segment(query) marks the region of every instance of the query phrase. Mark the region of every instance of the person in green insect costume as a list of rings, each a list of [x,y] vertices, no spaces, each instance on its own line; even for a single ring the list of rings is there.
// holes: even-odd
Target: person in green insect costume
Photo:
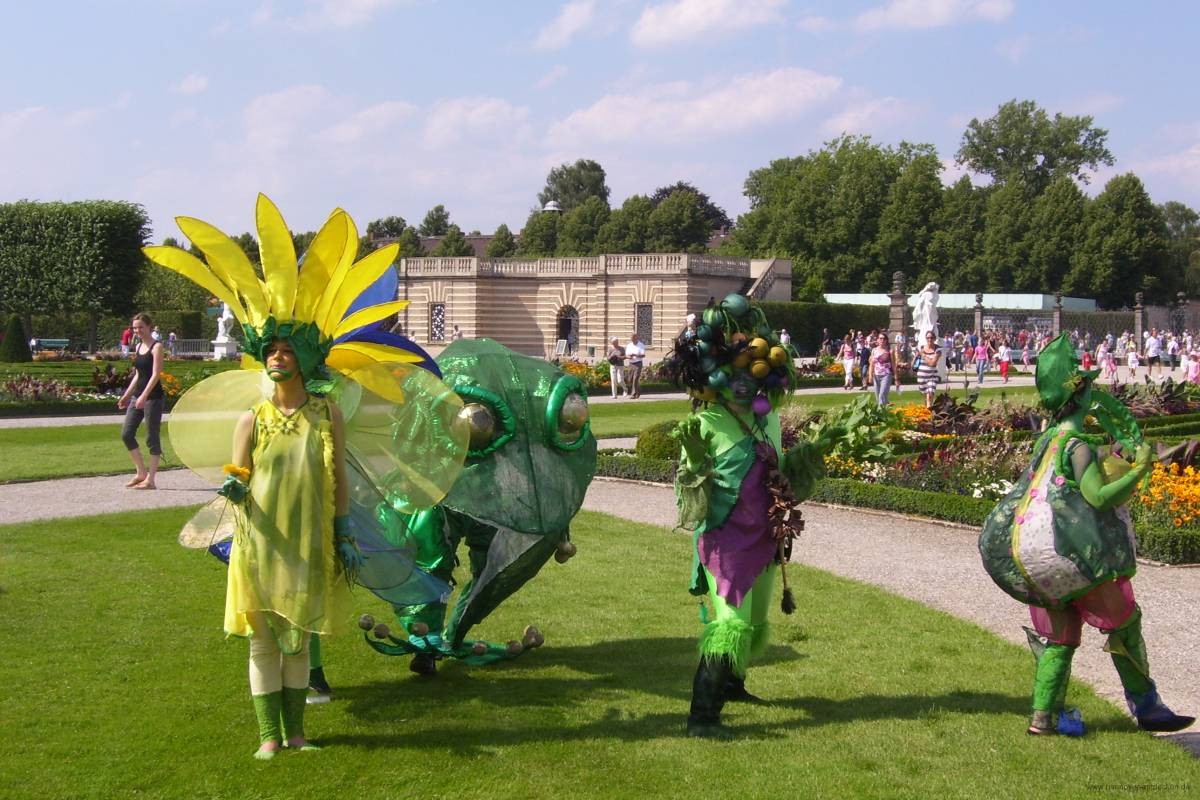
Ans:
[[[413,655],[409,668],[420,674],[433,675],[439,658],[452,658],[476,665],[512,658],[544,641],[537,628],[526,628],[522,638],[499,645],[466,639],[467,632],[538,573],[552,556],[562,564],[576,553],[569,534],[570,521],[579,510],[595,470],[597,444],[591,432],[584,383],[545,361],[520,355],[492,340],[481,339],[453,341],[436,359],[444,380],[465,403],[461,416],[470,424],[470,448],[465,466],[443,503],[429,509],[412,509],[398,503],[395,509],[408,515],[408,536],[418,543],[417,566],[440,580],[451,581],[459,546],[465,543],[471,579],[459,592],[452,611],[445,602],[393,606],[404,636],[392,636],[389,628],[364,617],[368,644],[387,655]]]
[[[1077,710],[1064,707],[1073,654],[1081,641],[1082,626],[1085,621],[1108,635],[1107,649],[1121,680],[1129,709],[1142,730],[1175,731],[1190,726],[1195,718],[1175,714],[1162,702],[1150,674],[1139,609],[1130,580],[1136,571],[1135,538],[1127,504],[1151,468],[1153,456],[1129,410],[1107,393],[1092,390],[1098,370],[1080,370],[1075,349],[1065,334],[1055,339],[1038,357],[1036,383],[1042,404],[1052,415],[1052,425],[1035,443],[1031,467],[986,519],[978,544],[986,571],[1002,590],[1029,606],[1033,629],[1026,628],[1036,665],[1030,734],[1082,736],[1086,730]],[[1133,463],[1096,449],[1111,440],[1119,444],[1122,453],[1134,453]],[[1084,434],[1084,419],[1090,415],[1100,423],[1108,437]]]
[[[783,612],[792,612],[796,607],[783,572],[794,538],[803,527],[796,505],[811,495],[837,432],[834,428],[814,428],[786,452],[782,446],[780,422],[776,410],[796,384],[792,360],[776,338],[761,309],[741,295],[733,294],[704,310],[702,323],[681,333],[665,365],[666,373],[693,397],[693,411],[671,434],[681,443],[681,457],[675,485],[681,527],[695,532],[690,593],[708,598],[712,610],[702,607],[703,630],[686,729],[690,736],[730,738],[719,717],[726,701],[762,702],[744,687],[750,659],[765,650],[769,630],[768,615],[777,574],[784,577]]]

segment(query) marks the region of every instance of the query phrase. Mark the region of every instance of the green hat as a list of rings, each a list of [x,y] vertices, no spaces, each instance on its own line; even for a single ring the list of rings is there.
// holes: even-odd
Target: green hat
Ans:
[[[1083,381],[1093,381],[1099,373],[1101,369],[1081,370],[1076,350],[1066,334],[1060,334],[1038,354],[1035,378],[1036,386],[1043,404],[1050,412],[1055,412],[1062,408],[1076,392]]]

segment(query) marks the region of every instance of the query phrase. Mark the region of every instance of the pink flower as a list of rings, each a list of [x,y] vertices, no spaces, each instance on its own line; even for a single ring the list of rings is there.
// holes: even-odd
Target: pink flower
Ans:
[[[1031,488],[1029,491],[1029,495],[1031,498],[1035,498],[1038,496],[1038,492],[1037,488]]]
[[[1057,486],[1061,486],[1065,484],[1065,478],[1062,476],[1057,476],[1054,480],[1054,484]]]
[[[1023,524],[1025,521],[1025,516],[1023,515],[1018,515],[1016,518],[1016,522],[1019,524]]]

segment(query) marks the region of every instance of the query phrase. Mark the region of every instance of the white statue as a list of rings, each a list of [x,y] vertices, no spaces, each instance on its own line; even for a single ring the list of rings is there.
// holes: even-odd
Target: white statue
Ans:
[[[224,343],[230,341],[230,332],[235,321],[234,317],[228,304],[223,303],[221,315],[218,320],[217,335],[214,343]]]
[[[937,306],[939,295],[939,288],[937,284],[929,281],[921,291],[909,301],[913,306],[913,327],[917,333],[917,339],[919,343],[924,344],[926,332],[932,331],[936,336],[938,332],[938,311]]]

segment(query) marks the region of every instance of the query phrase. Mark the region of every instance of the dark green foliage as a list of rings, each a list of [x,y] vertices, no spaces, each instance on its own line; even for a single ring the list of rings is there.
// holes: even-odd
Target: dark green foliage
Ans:
[[[661,460],[677,460],[680,452],[680,443],[670,436],[677,423],[673,421],[668,421],[649,426],[640,432],[637,439],[636,452],[639,457]]]
[[[610,211],[606,202],[598,197],[590,196],[573,209],[563,215],[558,226],[555,253],[560,256],[582,256],[595,255],[597,251],[597,241],[600,230],[609,221]]]
[[[648,234],[646,249],[650,252],[702,252],[706,250],[711,229],[705,215],[705,210],[696,194],[689,191],[676,191],[659,203],[650,214],[647,222]]]
[[[438,204],[428,211],[418,229],[419,235],[427,237],[444,235],[449,231],[450,221],[449,213],[442,204]]]
[[[474,256],[474,251],[457,224],[451,224],[441,239],[430,254],[431,257],[457,257]]]
[[[397,238],[401,236],[407,226],[406,220],[399,216],[389,216],[369,222],[366,228],[366,235],[372,239]]]
[[[538,210],[533,210],[520,234],[516,252],[518,256],[532,258],[553,256],[557,249],[558,230],[560,225],[560,215],[555,212],[545,212]]]
[[[398,258],[414,258],[426,256],[425,250],[421,241],[420,235],[415,228],[410,226],[405,228],[400,235],[398,243],[399,247]]]
[[[818,303],[789,303],[768,302],[761,304],[773,329],[787,329],[792,338],[792,344],[802,356],[814,354],[820,346],[823,328],[828,328],[833,336],[842,336],[851,329],[858,330],[886,329],[888,322],[888,308],[884,306],[866,306]]]
[[[914,286],[921,286],[930,281],[944,282],[944,275],[941,269],[928,259],[928,251],[936,229],[935,224],[941,210],[944,191],[939,175],[943,167],[935,152],[922,152],[906,164],[888,190],[887,202],[880,216],[878,244],[881,261],[892,271],[899,270],[912,278]]]
[[[487,246],[485,255],[490,258],[505,258],[513,256],[516,251],[516,241],[507,225],[502,223],[497,228]]]
[[[58,202],[46,203],[24,201],[0,205],[0,309],[21,313],[79,311],[126,314],[134,309],[134,299],[144,262],[140,248],[147,242],[149,221],[141,205],[115,201]]]
[[[1064,282],[1064,289],[1078,296],[1094,297],[1103,308],[1118,308],[1131,305],[1136,292],[1145,290],[1147,300],[1166,299],[1181,276],[1168,274],[1167,226],[1161,212],[1151,201],[1141,181],[1132,172],[1112,178],[1100,194],[1087,206],[1081,243],[1073,256],[1070,270]]]
[[[655,459],[629,454],[623,454],[613,451],[602,451],[597,454],[597,464],[596,475],[601,476],[659,483],[673,483],[677,466],[676,460]]]
[[[724,209],[714,204],[709,196],[689,183],[682,181],[658,188],[650,197],[651,204],[656,208],[663,201],[677,191],[683,191],[695,195],[702,209],[709,232],[731,228],[733,224]]]
[[[23,363],[32,361],[32,356],[24,327],[18,314],[14,313],[9,316],[5,330],[4,338],[0,345],[0,362],[13,363]]]
[[[1200,531],[1193,529],[1176,529],[1142,524],[1137,527],[1138,547],[1138,556],[1169,564],[1193,564],[1200,563]]]
[[[547,176],[545,187],[538,195],[539,210],[551,201],[557,202],[564,213],[569,212],[580,205],[590,197],[598,198],[607,206],[610,191],[606,184],[606,174],[599,162],[589,159],[580,159],[572,164],[562,164],[551,169]]]
[[[928,265],[930,269],[937,269],[944,278],[940,285],[945,292],[964,292],[979,291],[986,283],[986,265],[980,263],[977,257],[982,246],[985,212],[987,207],[988,189],[976,189],[965,175],[944,191],[941,207],[934,219],[934,231],[928,248]]]
[[[995,505],[995,501],[938,492],[930,492],[871,483],[853,479],[837,478],[827,478],[818,482],[811,501],[868,508],[922,516],[970,525],[980,525]]]
[[[632,195],[624,201],[621,208],[611,211],[608,220],[600,230],[597,237],[597,251],[603,253],[622,253],[637,254],[647,252],[649,237],[649,219],[653,209],[653,205],[648,197],[641,195]]]

